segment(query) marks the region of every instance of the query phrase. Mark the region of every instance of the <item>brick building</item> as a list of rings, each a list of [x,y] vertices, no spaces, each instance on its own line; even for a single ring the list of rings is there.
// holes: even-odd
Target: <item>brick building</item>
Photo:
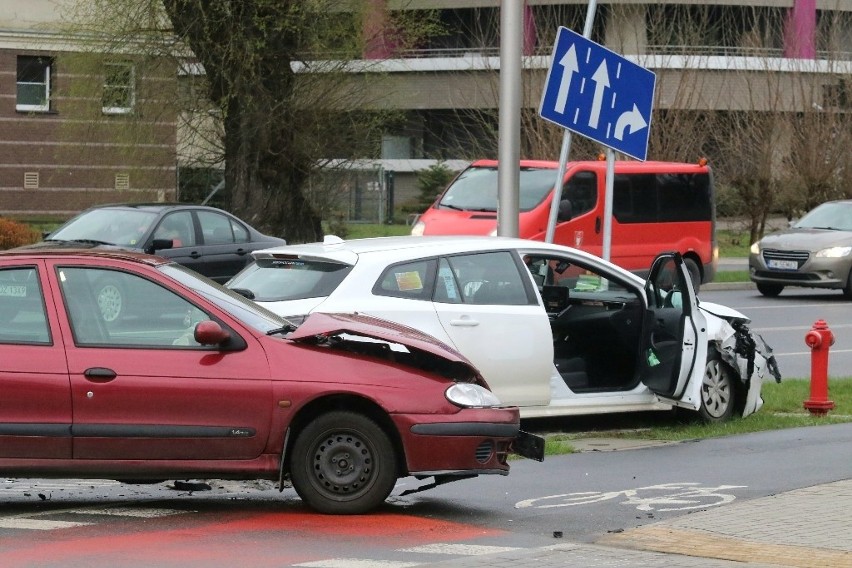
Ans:
[[[162,61],[143,60],[131,54],[104,56],[86,52],[72,34],[64,33],[57,2],[50,0],[4,0],[0,16],[0,215],[21,216],[44,214],[67,216],[96,203],[123,201],[152,201],[174,199],[176,184],[176,116],[160,102],[175,89],[177,73]]]

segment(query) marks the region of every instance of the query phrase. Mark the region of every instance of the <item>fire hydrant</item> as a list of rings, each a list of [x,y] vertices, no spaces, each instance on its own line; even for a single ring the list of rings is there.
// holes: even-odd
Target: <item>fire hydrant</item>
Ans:
[[[824,415],[835,406],[833,401],[828,399],[828,361],[829,349],[834,343],[835,338],[825,321],[820,319],[815,322],[812,328],[805,336],[805,343],[811,350],[811,369],[810,398],[802,404],[812,415]]]

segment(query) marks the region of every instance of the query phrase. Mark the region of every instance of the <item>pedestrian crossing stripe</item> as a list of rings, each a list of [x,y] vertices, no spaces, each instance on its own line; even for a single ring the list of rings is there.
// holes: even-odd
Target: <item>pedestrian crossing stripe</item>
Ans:
[[[412,547],[398,550],[398,552],[411,553],[462,556],[474,556],[510,552],[519,549],[514,547],[509,547],[474,545],[446,543],[435,543],[433,544]],[[296,564],[292,565],[301,568],[409,568],[425,564],[427,561],[418,562],[383,560],[372,560],[349,558],[333,558]]]
[[[106,516],[150,519],[195,512],[191,510],[184,510],[148,508],[116,507],[109,507],[105,508],[67,509],[61,509],[29,514],[0,518],[0,529],[37,530],[47,531],[93,525],[95,521],[81,521],[51,520],[43,517],[63,515],[98,516]]]

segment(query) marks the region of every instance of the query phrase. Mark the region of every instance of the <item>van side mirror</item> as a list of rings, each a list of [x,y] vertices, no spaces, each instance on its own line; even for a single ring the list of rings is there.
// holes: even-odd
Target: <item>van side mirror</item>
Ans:
[[[570,220],[572,217],[572,205],[570,199],[562,199],[560,202],[558,211],[557,220],[561,222]]]

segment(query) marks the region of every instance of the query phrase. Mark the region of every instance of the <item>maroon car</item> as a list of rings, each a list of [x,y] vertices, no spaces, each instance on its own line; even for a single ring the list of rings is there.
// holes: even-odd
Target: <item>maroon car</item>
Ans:
[[[185,268],[158,257],[126,252],[33,250],[0,252],[0,474],[11,477],[104,478],[138,482],[179,478],[267,479],[290,482],[308,506],[325,513],[363,513],[380,505],[392,491],[397,478],[409,475],[439,483],[484,474],[508,474],[510,452],[541,460],[542,440],[520,431],[517,407],[503,407],[468,360],[436,339],[406,327],[355,314],[316,314],[296,326]],[[97,304],[96,291],[103,278],[117,281],[149,309],[105,321]]]

